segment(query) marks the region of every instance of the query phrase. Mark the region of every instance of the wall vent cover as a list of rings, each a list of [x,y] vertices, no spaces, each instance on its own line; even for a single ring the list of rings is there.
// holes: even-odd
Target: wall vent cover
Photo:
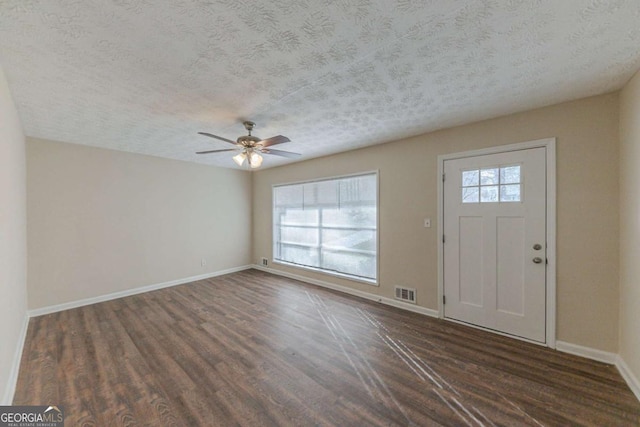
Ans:
[[[413,303],[416,303],[416,291],[415,289],[398,286],[395,286],[395,297],[396,299]]]

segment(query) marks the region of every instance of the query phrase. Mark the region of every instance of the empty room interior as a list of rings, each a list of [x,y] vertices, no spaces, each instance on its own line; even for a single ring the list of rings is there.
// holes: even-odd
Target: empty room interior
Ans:
[[[0,7],[0,405],[56,407],[68,425],[337,425],[503,426],[640,425],[640,2],[620,0],[453,1],[381,0],[128,1],[5,0]]]

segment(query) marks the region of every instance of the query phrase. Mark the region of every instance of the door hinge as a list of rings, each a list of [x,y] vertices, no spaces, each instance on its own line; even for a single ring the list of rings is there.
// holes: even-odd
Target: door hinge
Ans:
[[[446,304],[446,297],[447,296],[443,295],[443,305]]]
[[[445,243],[445,235],[443,235],[442,238],[442,243]]]
[[[442,182],[446,182],[445,181],[446,174],[444,172],[442,175]]]

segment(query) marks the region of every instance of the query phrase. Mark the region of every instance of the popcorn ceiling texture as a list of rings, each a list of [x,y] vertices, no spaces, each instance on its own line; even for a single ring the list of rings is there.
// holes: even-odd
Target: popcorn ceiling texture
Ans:
[[[246,133],[240,122],[245,118],[258,122],[254,134],[264,139],[281,133],[293,140],[277,148],[302,153],[305,159],[384,142],[429,131],[620,89],[640,66],[640,2],[636,0],[446,0],[179,0],[156,2],[149,0],[88,1],[68,0],[3,0],[0,4],[0,58],[26,134],[30,136],[234,168],[230,152],[197,156],[194,151],[231,147],[226,143],[197,135],[200,130],[233,139]],[[293,160],[266,155],[263,167],[285,164]]]

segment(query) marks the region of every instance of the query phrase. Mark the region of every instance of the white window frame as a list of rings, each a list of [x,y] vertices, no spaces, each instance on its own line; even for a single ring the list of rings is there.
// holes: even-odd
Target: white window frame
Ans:
[[[299,269],[316,272],[331,276],[376,286],[379,286],[380,268],[379,256],[380,250],[380,199],[379,170],[373,170],[349,174],[326,177],[297,181],[274,184],[272,186],[272,208],[271,212],[272,216],[271,226],[272,234],[272,262],[276,264]],[[275,259],[276,250],[275,215],[275,188],[280,187],[294,185],[298,185],[343,179],[357,177],[371,175],[375,176],[376,190],[376,247],[375,251],[376,271],[376,276],[375,280],[325,269],[297,264]]]

